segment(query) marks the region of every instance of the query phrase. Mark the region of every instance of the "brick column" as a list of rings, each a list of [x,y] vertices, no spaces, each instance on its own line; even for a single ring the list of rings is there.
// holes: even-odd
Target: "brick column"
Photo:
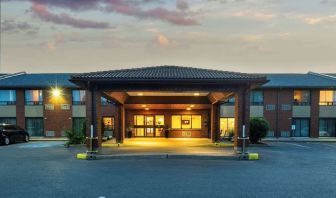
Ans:
[[[101,93],[96,89],[86,90],[87,98],[90,99],[87,103],[87,130],[87,137],[90,137],[91,133],[91,124],[93,127],[93,136],[98,138],[94,142],[94,148],[98,149],[101,145],[102,141],[101,126],[102,126],[101,107]],[[87,146],[89,146],[89,142],[87,140]]]
[[[16,119],[17,125],[23,128],[25,128],[25,107],[24,90],[22,89],[18,89],[20,90],[16,90]]]
[[[120,128],[119,126],[120,131],[119,133],[120,141],[118,142],[123,143],[125,137],[126,127],[125,123],[126,121],[125,122],[126,117],[125,114],[126,116],[125,108],[123,104],[120,104],[119,106],[119,110],[120,114],[119,112],[120,122],[119,121],[120,125]]]
[[[238,140],[238,137],[242,137],[243,135],[243,125],[245,125],[245,133],[248,138],[249,134],[249,129],[250,101],[250,92],[249,88],[239,88],[235,94],[235,121],[234,142],[234,147],[237,152],[238,148],[242,146],[242,140]],[[245,142],[248,143],[248,142],[249,141]],[[248,144],[245,145],[248,146]]]
[[[310,128],[310,137],[314,137],[315,138],[319,137],[319,90],[311,90],[311,111]]]
[[[211,138],[212,142],[216,142],[218,139],[218,125],[217,127],[219,117],[218,114],[218,104],[212,104],[211,107],[211,115],[210,117],[211,121],[210,126],[211,134]]]

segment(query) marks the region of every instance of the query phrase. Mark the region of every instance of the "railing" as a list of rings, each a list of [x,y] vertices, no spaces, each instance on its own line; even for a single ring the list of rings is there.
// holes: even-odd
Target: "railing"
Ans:
[[[300,106],[309,106],[310,104],[310,102],[294,101],[293,104],[293,105]]]
[[[336,102],[320,102],[319,105],[322,106],[336,106]]]
[[[15,105],[16,103],[16,101],[0,101],[0,105]]]
[[[25,104],[28,105],[42,105],[43,103],[43,101],[26,101]]]

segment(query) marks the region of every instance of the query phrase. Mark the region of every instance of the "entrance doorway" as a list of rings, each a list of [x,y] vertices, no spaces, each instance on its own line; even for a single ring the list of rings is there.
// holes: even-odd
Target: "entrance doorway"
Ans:
[[[164,119],[164,115],[134,115],[134,131],[135,137],[161,137],[164,135],[163,133]]]

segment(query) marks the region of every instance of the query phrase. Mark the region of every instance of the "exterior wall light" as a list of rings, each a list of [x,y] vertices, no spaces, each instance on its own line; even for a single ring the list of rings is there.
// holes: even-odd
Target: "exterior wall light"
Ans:
[[[52,96],[55,97],[60,97],[61,95],[61,90],[56,87],[57,88],[52,89]]]

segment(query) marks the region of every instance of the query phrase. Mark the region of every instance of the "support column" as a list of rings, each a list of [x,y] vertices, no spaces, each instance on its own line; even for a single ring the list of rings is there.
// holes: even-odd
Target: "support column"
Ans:
[[[118,107],[118,113],[119,127],[119,131],[117,135],[118,135],[117,140],[119,143],[123,143],[125,136],[125,129],[126,131],[125,124],[125,109],[123,104],[119,104]]]
[[[93,149],[95,150],[101,147],[102,139],[102,133],[101,126],[102,128],[101,107],[101,93],[95,88],[90,89],[92,90],[88,90],[86,91],[87,95],[87,98],[91,100],[88,101],[87,110],[87,137],[91,137],[91,124],[93,127],[93,137],[94,137],[98,138],[94,140],[93,145]],[[90,146],[88,140],[87,142],[87,146]]]
[[[211,139],[213,143],[217,141],[218,139],[218,125],[217,127],[218,123],[218,118],[219,120],[218,111],[218,104],[212,104],[211,107],[211,121],[210,125],[211,129]]]
[[[311,90],[311,111],[310,128],[310,137],[315,138],[319,137],[319,94],[320,96],[319,90]]]
[[[23,128],[25,128],[25,106],[24,91],[23,89],[19,89],[17,90],[16,91],[16,121],[17,125]]]
[[[238,147],[242,147],[242,140],[239,140],[238,137],[242,137],[243,135],[243,125],[245,125],[245,133],[248,138],[249,134],[249,129],[250,101],[250,89],[248,88],[239,88],[235,94],[235,120],[234,141],[234,148],[237,152],[238,151]],[[246,146],[248,146],[248,141],[246,141]]]

